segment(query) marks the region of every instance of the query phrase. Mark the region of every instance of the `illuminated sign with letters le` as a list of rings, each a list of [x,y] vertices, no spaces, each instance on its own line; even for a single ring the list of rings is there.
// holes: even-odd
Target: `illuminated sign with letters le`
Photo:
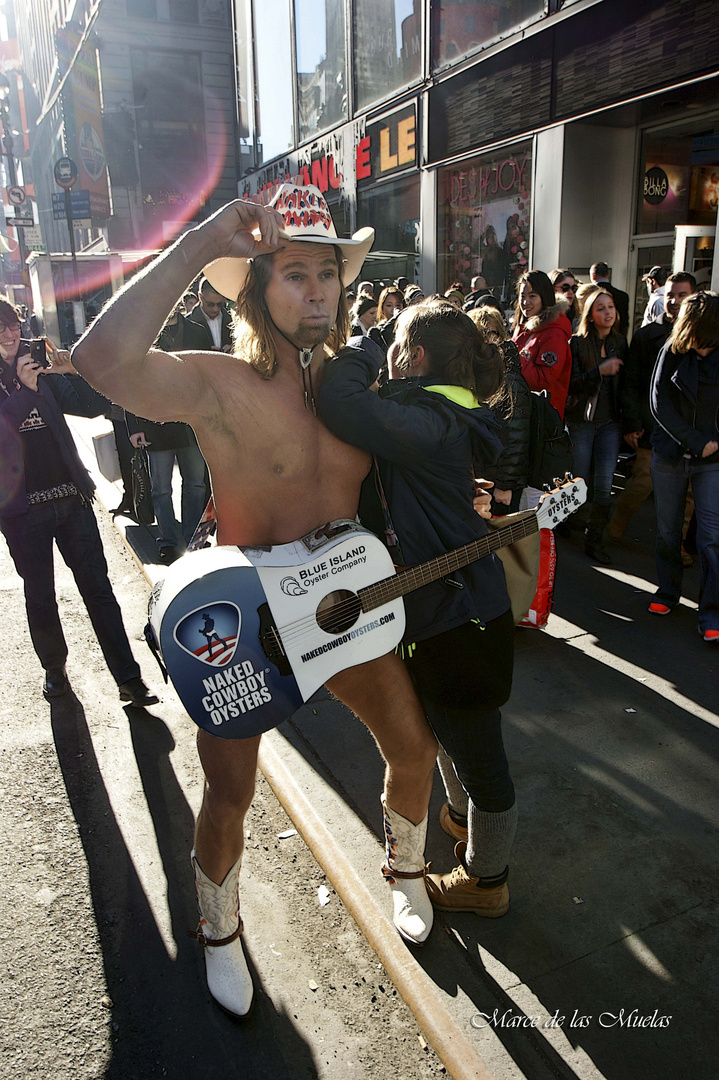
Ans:
[[[416,102],[412,103],[381,119],[367,124],[365,136],[357,144],[356,175],[358,183],[373,181],[417,165],[417,115]]]

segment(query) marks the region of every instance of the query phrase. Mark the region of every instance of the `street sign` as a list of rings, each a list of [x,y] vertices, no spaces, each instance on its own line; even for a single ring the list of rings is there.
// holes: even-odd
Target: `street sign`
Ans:
[[[78,175],[78,171],[76,163],[71,159],[67,157],[63,157],[56,162],[54,168],[54,177],[57,184],[66,190],[72,188],[77,181]]]
[[[91,218],[90,191],[83,189],[78,191],[70,192],[71,212],[73,221]],[[53,193],[52,198],[53,218],[56,220],[62,220],[66,218],[66,213],[65,194]]]
[[[14,217],[5,216],[6,225],[14,227],[32,227],[35,223],[33,211],[33,207],[31,203],[26,203],[25,205],[15,207]]]
[[[22,206],[26,201],[26,193],[24,188],[20,186],[9,186],[7,190],[8,199],[11,204],[15,206]]]
[[[25,246],[28,251],[34,251],[42,253],[46,252],[47,248],[43,242],[41,230],[39,226],[25,227],[23,235],[25,242]]]

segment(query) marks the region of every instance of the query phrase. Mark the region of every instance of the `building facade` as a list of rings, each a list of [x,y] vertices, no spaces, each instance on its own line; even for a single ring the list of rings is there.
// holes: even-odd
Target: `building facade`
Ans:
[[[525,269],[567,267],[586,278],[590,264],[603,259],[612,267],[612,281],[629,292],[638,313],[645,304],[642,274],[653,265],[694,270],[703,284],[719,286],[714,244],[719,196],[719,24],[712,0],[456,0],[234,0],[243,196],[268,202],[276,185],[291,177],[315,183],[326,193],[340,229],[374,225],[378,239],[362,275],[387,280],[403,274],[439,291],[482,272],[497,295],[510,304],[517,276]]]
[[[17,78],[23,89],[28,144],[22,164],[25,176],[32,183],[41,239],[37,250],[67,253],[70,247],[63,192],[53,173],[58,160],[67,156],[77,164],[77,180],[72,190],[73,238],[78,252],[105,248],[146,253],[162,247],[184,228],[202,219],[236,195],[238,168],[236,133],[237,116],[231,0],[23,0],[12,0],[7,32],[16,34]],[[75,269],[69,259],[52,266],[58,297],[81,294],[91,315],[111,292],[113,282],[88,259],[78,259]],[[70,337],[59,318],[60,338]]]

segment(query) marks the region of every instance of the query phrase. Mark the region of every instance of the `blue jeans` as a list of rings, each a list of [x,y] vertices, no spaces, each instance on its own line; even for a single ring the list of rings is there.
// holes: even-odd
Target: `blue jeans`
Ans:
[[[182,535],[186,544],[190,541],[207,503],[208,495],[205,480],[205,461],[194,439],[191,445],[174,449],[153,451],[149,450],[152,501],[159,529],[158,546],[177,546],[178,538],[172,498],[172,481],[174,464],[177,459],[182,481],[181,507]]]
[[[610,420],[597,424],[591,422],[568,425],[573,445],[573,470],[575,476],[583,478],[589,487],[590,475],[593,483],[593,502],[599,506],[609,506],[614,473],[617,462],[621,437],[621,431],[619,422]],[[592,473],[592,456],[594,460]]]
[[[700,573],[699,602],[699,627],[701,631],[719,630],[719,464],[701,465],[695,459],[685,458],[674,464],[654,451],[652,455],[651,472],[654,490],[657,524],[656,561],[659,587],[654,600],[671,607],[675,606],[681,597],[683,570],[681,558],[681,547],[685,500],[689,480],[694,496],[697,524],[696,540]]]
[[[1,519],[0,524],[18,573],[23,578],[28,622],[33,645],[43,667],[48,670],[64,667],[67,656],[67,647],[60,619],[55,593],[53,539],[71,571],[86,607],[109,670],[118,685],[140,676],[140,669],[132,654],[119,607],[108,578],[106,561],[94,513],[90,507],[76,496],[32,505],[25,514]]]

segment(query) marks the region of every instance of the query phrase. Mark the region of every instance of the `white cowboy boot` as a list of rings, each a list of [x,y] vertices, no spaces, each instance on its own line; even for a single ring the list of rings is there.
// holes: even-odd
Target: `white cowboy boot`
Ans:
[[[241,936],[243,925],[239,915],[238,885],[241,859],[236,862],[220,886],[208,878],[199,865],[193,849],[190,856],[194,871],[200,917],[200,921],[196,932],[188,933],[204,946],[208,987],[211,995],[222,1009],[237,1018],[245,1018],[250,1012],[253,1002],[253,985],[242,946]]]
[[[424,854],[428,820],[426,814],[421,823],[416,825],[389,807],[382,795],[386,849],[386,862],[381,869],[392,890],[394,910],[393,923],[403,939],[413,945],[423,945],[432,929],[434,915],[425,886],[426,868]]]

